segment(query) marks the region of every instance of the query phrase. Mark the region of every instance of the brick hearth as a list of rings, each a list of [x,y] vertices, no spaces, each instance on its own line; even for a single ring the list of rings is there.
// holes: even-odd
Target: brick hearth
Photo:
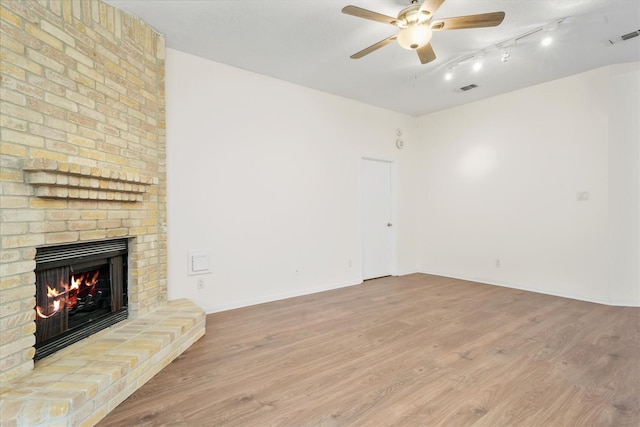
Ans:
[[[60,351],[36,363],[36,367],[31,373],[17,381],[2,393],[2,408],[0,418],[2,426],[92,426],[179,355],[204,334],[205,315],[201,309],[187,300],[175,300],[135,320],[127,320]]]

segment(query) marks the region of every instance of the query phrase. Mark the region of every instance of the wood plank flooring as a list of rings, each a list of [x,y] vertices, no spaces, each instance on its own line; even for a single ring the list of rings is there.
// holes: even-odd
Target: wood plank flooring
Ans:
[[[368,281],[362,285],[208,315],[206,335],[101,421],[98,426],[498,426],[640,426],[640,308],[607,306],[430,275],[416,274]]]

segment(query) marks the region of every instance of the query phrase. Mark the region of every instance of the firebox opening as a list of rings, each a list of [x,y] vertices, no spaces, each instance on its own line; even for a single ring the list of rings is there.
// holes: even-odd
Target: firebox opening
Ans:
[[[38,360],[116,323],[128,317],[127,302],[127,242],[125,238],[115,241],[94,242],[43,248],[38,249],[36,254],[36,352],[34,359]]]

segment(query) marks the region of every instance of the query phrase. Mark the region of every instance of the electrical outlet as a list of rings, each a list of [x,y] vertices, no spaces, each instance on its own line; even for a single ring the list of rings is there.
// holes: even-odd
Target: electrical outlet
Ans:
[[[577,191],[576,196],[576,200],[579,201],[588,201],[589,199],[589,192],[587,191]]]
[[[205,285],[205,281],[204,278],[198,278],[197,283],[197,288],[200,289],[204,289]]]
[[[496,259],[495,261],[495,265],[498,269],[499,268],[501,267],[501,263],[500,259]]]

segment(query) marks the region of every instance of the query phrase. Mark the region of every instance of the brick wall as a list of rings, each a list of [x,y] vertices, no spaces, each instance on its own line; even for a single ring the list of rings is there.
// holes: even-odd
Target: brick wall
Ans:
[[[37,247],[126,236],[130,237],[129,308],[133,318],[149,312],[166,299],[166,204],[164,97],[164,39],[141,21],[98,0],[1,0],[0,5],[0,263],[0,382],[11,381],[23,376],[33,369],[35,318],[35,251]]]

